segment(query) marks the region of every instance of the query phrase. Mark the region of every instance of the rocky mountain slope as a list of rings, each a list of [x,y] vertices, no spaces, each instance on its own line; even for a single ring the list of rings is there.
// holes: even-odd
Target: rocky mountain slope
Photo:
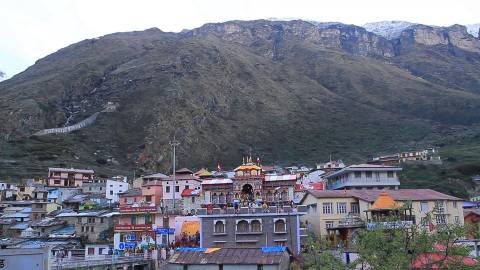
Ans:
[[[480,118],[480,40],[470,35],[464,26],[457,25],[442,28],[419,25],[412,25],[403,30],[397,38],[389,39],[358,26],[335,23],[314,23],[297,20],[288,22],[260,20],[207,24],[199,28],[178,33],[167,33],[155,28],[137,32],[117,33],[73,44],[37,61],[32,67],[8,80],[0,82],[0,176],[15,178],[45,174],[45,166],[92,167],[105,174],[142,172],[167,169],[171,166],[170,141],[174,135],[180,140],[179,166],[201,167],[220,163],[226,166],[235,166],[244,154],[251,152],[266,162],[313,162],[323,160],[330,154],[353,161],[380,153],[441,143],[476,133]],[[40,130],[73,125],[106,108],[115,103],[115,109],[98,115],[94,124],[67,134],[31,136]]]

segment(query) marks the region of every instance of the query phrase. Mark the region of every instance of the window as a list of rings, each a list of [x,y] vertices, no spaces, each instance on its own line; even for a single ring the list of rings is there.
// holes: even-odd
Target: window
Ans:
[[[132,216],[131,219],[131,225],[136,225],[137,221],[136,216]]]
[[[113,195],[113,190],[110,190],[110,195]]]
[[[387,174],[388,179],[389,178],[393,178],[394,176],[394,172],[392,171],[388,171]]]
[[[420,210],[422,213],[426,213],[429,212],[429,207],[428,202],[421,202],[420,205]]]
[[[104,223],[104,218],[100,218],[100,223]]]
[[[337,213],[340,214],[346,214],[347,212],[347,204],[345,203],[337,203]]]
[[[92,187],[89,187],[89,191],[93,190],[92,189]]]
[[[170,186],[166,186],[166,193],[170,193]]]
[[[332,203],[323,203],[323,214],[332,214]]]
[[[459,207],[457,205],[457,201],[453,201],[453,207],[455,208]]]
[[[20,192],[25,192],[25,187],[21,187],[20,190]]]
[[[454,216],[454,223],[456,224],[460,224],[459,216]]]
[[[372,172],[370,171],[369,171],[365,172],[366,179],[367,178],[372,178]]]
[[[145,224],[152,224],[152,216],[150,215],[146,215],[145,218]]]
[[[354,172],[354,177],[357,178],[361,178],[361,172]]]
[[[442,214],[438,215],[435,216],[437,225],[441,225],[446,224],[446,216]]]
[[[185,185],[185,189],[189,189],[189,185]]]
[[[216,220],[214,223],[214,233],[225,233],[225,224],[224,220]],[[238,225],[237,226],[238,228]]]
[[[54,180],[54,185],[60,185],[61,181],[60,183],[60,180]]]
[[[315,213],[317,212],[317,204],[312,204],[308,205],[308,212]]]
[[[78,223],[81,223],[82,222],[82,218],[78,218]]]
[[[325,227],[328,229],[329,228],[333,228],[334,222],[335,221],[326,221],[325,223]]]
[[[237,232],[241,232],[240,233],[244,232],[248,232],[248,222],[246,220],[242,220],[237,223]]]
[[[42,208],[42,204],[36,204],[36,206],[34,207],[38,208]]]
[[[355,214],[359,214],[360,213],[359,208],[359,204],[357,203],[351,203],[351,213]]]
[[[180,188],[179,186],[175,186],[175,192],[179,192]]]
[[[93,248],[88,248],[88,255],[94,255],[95,251],[95,249]]]
[[[195,197],[192,196],[191,199],[191,203],[195,203]]]
[[[286,224],[284,219],[277,219],[274,223],[274,232],[277,233],[282,233],[286,232]]]
[[[261,232],[262,230],[262,226],[260,221],[258,220],[253,220],[251,223],[251,231],[254,232]]]
[[[442,201],[436,201],[435,204],[435,208],[436,212],[441,213],[443,213],[445,209],[444,208],[444,202]]]
[[[425,227],[428,226],[429,222],[427,217],[422,217],[421,220],[420,225]]]
[[[83,234],[84,230],[84,226],[81,226],[81,231]]]
[[[94,226],[92,226],[91,228],[90,226],[90,231],[93,232],[94,232]]]
[[[152,195],[148,195],[146,196],[145,197],[145,201],[147,202],[151,202],[152,200]]]

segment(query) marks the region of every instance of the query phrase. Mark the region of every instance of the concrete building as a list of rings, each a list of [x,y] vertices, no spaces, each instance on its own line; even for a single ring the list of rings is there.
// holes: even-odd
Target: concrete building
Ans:
[[[8,249],[0,249],[0,264],[1,268],[8,270],[25,269],[34,270],[50,270],[50,252],[48,252],[48,248],[30,248],[26,249],[20,248],[10,248]]]
[[[183,269],[211,270],[286,270],[290,269],[291,254],[287,248],[283,247],[268,247],[264,248],[226,248],[218,249],[196,248],[179,248],[170,259],[167,268],[169,270],[185,270]]]
[[[119,200],[119,194],[124,192],[128,190],[129,188],[129,184],[126,180],[126,176],[124,179],[109,179],[106,181],[106,185],[105,196],[109,202],[114,203],[118,202]]]
[[[358,165],[352,165],[329,174],[325,178],[327,182],[327,189],[337,190],[340,189],[397,189],[400,185],[399,177],[398,173],[403,169],[395,166],[388,166],[369,164],[360,164]]]
[[[74,225],[75,227],[76,236],[84,238],[88,243],[104,243],[114,239],[109,239],[114,235],[108,235],[107,231],[114,226],[113,217],[118,213],[107,210],[92,210],[94,211],[70,212],[58,214],[55,218],[59,220],[66,221],[70,225]]]
[[[458,198],[428,189],[400,189],[398,190],[328,190],[308,191],[306,196],[302,199],[301,203],[307,207],[307,213],[301,219],[306,224],[308,230],[321,237],[327,237],[329,229],[353,226],[356,227],[365,227],[371,219],[371,215],[367,217],[367,213],[371,212],[373,205],[383,192],[385,193],[400,205],[409,204],[411,209],[411,213],[408,219],[413,224],[417,224],[427,228],[431,224],[435,226],[440,226],[444,224],[463,224],[464,220],[463,216],[462,199]],[[355,221],[355,224],[350,223],[347,221]],[[352,218],[357,216],[360,220]],[[427,220],[430,215],[432,220]]]
[[[204,208],[198,210],[197,212],[200,219],[200,247],[205,248],[215,247],[222,248],[257,248],[273,246],[286,246],[295,254],[299,254],[301,239],[300,216],[303,215],[306,208],[299,205],[297,209],[287,206],[282,209],[272,207],[265,209],[258,207],[251,208],[243,207],[237,211],[233,208],[224,209],[214,208],[211,212]]]
[[[189,214],[193,214],[197,211],[195,210],[201,208],[202,205],[204,201],[204,196],[201,190],[195,189],[197,190],[189,189],[184,189],[184,190],[181,195],[182,197],[182,206],[183,214],[187,215]]]
[[[62,205],[61,205],[57,203],[40,201],[39,201],[32,202],[32,204],[31,221],[38,221],[46,217],[49,213],[53,211],[62,209]]]
[[[94,177],[94,171],[87,169],[78,169],[70,168],[72,169],[64,168],[49,168],[48,175],[48,186],[53,187],[81,187],[84,182],[91,182]]]

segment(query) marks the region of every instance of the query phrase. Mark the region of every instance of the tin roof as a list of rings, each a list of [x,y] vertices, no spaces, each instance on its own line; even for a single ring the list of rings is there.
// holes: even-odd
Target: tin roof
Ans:
[[[265,177],[265,181],[282,181],[295,180],[297,179],[296,175],[292,174],[288,174],[286,175],[266,175]]]
[[[463,201],[462,199],[452,196],[435,191],[430,189],[400,189],[396,190],[387,190],[388,194],[396,201],[417,201],[440,200],[448,200]],[[317,198],[341,198],[354,197],[366,201],[370,202],[374,202],[384,190],[310,190],[307,192]]]
[[[181,249],[180,247],[170,259],[168,263],[175,264],[221,264],[236,264],[275,265],[283,263],[286,257],[289,257],[290,253],[287,248],[282,251],[277,251],[263,250],[260,248],[223,248],[207,249],[203,248],[197,249]]]
[[[202,183],[202,185],[206,185],[219,184],[230,184],[234,182],[230,179],[210,179],[208,180],[204,180]]]
[[[88,173],[93,174],[94,172],[93,170],[89,169],[85,169],[63,168],[49,168],[49,173],[50,171],[61,172],[65,172],[82,173]]]

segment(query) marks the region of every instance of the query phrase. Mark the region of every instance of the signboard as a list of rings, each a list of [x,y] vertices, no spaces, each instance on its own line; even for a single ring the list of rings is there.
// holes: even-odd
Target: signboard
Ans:
[[[134,234],[127,234],[126,237],[126,241],[135,241],[136,239],[136,235]]]
[[[164,235],[168,234],[173,235],[175,232],[175,228],[158,228],[155,230],[156,234],[166,234]]]
[[[138,207],[127,206],[123,207],[119,207],[121,208],[119,209],[121,213],[133,213],[150,212],[156,212],[157,210],[156,206],[142,206]]]
[[[123,224],[119,224],[114,226],[114,230],[117,231],[150,231],[152,228],[152,224],[141,224],[135,225]]]
[[[388,229],[406,228],[410,228],[413,224],[413,221],[398,221],[394,222],[384,222],[368,223],[367,225],[367,229],[372,230],[377,228]]]
[[[132,249],[134,249],[136,246],[136,242],[120,242],[119,245],[119,250]]]

